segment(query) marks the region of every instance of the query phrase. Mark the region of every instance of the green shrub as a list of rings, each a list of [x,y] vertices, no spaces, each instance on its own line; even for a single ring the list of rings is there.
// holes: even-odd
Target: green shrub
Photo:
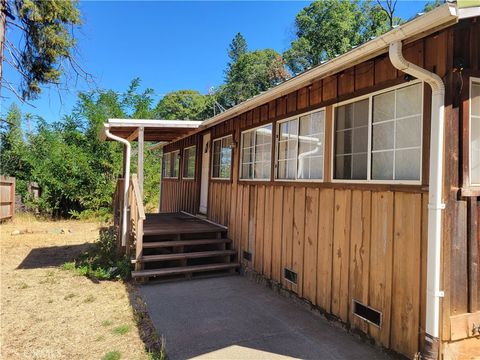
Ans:
[[[73,262],[63,263],[62,268],[66,270],[74,270],[77,274],[100,280],[104,280],[121,279],[125,280],[130,278],[131,272],[131,266],[128,257],[119,253],[115,236],[112,227],[101,229],[98,241],[93,244],[85,253],[81,254],[79,258]]]
[[[121,358],[121,354],[120,352],[115,350],[116,351],[111,351],[105,354],[102,358],[102,360],[119,360]]]

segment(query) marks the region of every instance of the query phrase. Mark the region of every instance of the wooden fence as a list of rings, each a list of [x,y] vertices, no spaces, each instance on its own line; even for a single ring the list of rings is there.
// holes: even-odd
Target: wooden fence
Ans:
[[[15,211],[15,178],[12,177],[0,176],[0,220],[4,220],[6,219],[13,218]]]

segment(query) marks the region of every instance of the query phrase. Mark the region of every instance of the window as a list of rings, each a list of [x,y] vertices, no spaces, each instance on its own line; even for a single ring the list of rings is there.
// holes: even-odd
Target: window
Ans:
[[[250,130],[242,132],[241,170],[240,179],[270,179],[271,173],[271,156],[272,134],[272,124],[267,125]]]
[[[367,179],[368,140],[369,99],[366,99],[335,108],[335,179]]]
[[[213,140],[213,159],[212,174],[212,178],[219,179],[230,179],[231,175],[232,148],[233,140],[231,135],[218,139]]]
[[[183,158],[183,178],[186,179],[194,179],[195,175],[196,153],[196,148],[197,147],[193,146],[184,149]]]
[[[473,185],[480,185],[480,79],[471,79],[470,100],[470,183]]]
[[[277,144],[276,179],[323,179],[324,136],[324,111],[321,110],[279,123],[277,129]]]
[[[422,115],[423,83],[417,83],[386,92],[371,96],[365,99],[341,106],[335,107],[334,170],[335,179],[416,182],[420,181],[421,173],[422,147]]]
[[[179,150],[168,153],[163,154],[163,167],[162,165],[163,178],[178,178],[179,170]]]

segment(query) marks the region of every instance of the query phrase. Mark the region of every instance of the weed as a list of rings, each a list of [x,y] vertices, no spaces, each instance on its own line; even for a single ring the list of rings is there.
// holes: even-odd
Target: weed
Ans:
[[[102,321],[101,325],[105,327],[110,326],[114,323],[110,320],[105,320],[103,321]]]
[[[63,263],[62,268],[65,270],[73,270],[79,275],[85,276],[101,280],[122,279],[126,280],[130,277],[131,267],[128,257],[123,255],[118,252],[116,239],[112,227],[101,229],[98,241],[91,246],[89,250],[84,253],[74,262]]]
[[[64,300],[69,300],[77,296],[77,295],[73,293],[70,293],[64,297]]]
[[[86,297],[83,302],[86,303],[91,303],[95,301],[95,297],[92,295],[90,295]]]
[[[94,340],[97,342],[103,341],[105,340],[105,336],[101,335],[99,336]]]
[[[102,358],[102,360],[119,360],[121,358],[121,354],[120,352],[115,350],[116,351],[111,351],[105,354]]]
[[[126,324],[115,327],[112,331],[113,333],[119,335],[123,335],[127,333],[130,329],[130,326]]]

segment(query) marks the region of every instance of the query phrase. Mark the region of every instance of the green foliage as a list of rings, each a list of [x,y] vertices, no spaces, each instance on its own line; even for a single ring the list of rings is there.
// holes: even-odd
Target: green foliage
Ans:
[[[289,75],[285,68],[283,59],[274,49],[266,49],[249,52],[239,55],[237,61],[232,64],[227,71],[225,86],[220,90],[219,95],[222,103],[229,107],[233,106],[254,96],[270,88],[287,79]]]
[[[283,55],[286,62],[291,71],[296,74],[318,64],[322,61],[327,60],[349,51],[353,46],[357,46],[365,42],[373,36],[378,36],[389,29],[389,22],[387,14],[380,5],[371,6],[370,1],[330,0],[313,2],[298,13],[295,20],[296,38],[291,44],[291,48],[286,51]]]
[[[112,330],[113,333],[119,335],[123,335],[129,332],[130,330],[130,326],[127,324],[123,324],[125,325],[120,325],[116,327]]]
[[[155,109],[155,111],[157,118],[162,119],[172,120],[176,119],[181,120],[203,120],[211,116],[212,108],[213,105],[209,96],[200,94],[198,91],[192,90],[180,90],[166,94],[159,102]]]
[[[25,198],[28,181],[36,181],[43,190],[37,204],[40,210],[44,213],[62,217],[69,216],[80,219],[88,219],[95,218],[105,220],[111,217],[111,202],[117,176],[121,173],[122,161],[122,147],[116,142],[102,141],[98,136],[107,118],[127,118],[132,117],[155,118],[153,105],[152,90],[139,91],[140,81],[135,78],[125,93],[119,94],[111,90],[82,93],[71,115],[66,116],[60,121],[50,124],[39,118],[35,131],[24,136],[22,132],[22,122],[25,118],[16,106],[12,106],[7,116],[7,122],[1,130],[0,157],[2,175],[16,176],[18,192]],[[147,204],[158,204],[160,172],[160,158],[158,152],[146,152],[144,165],[145,177],[145,200]],[[135,161],[131,171],[135,171]]]
[[[117,242],[112,228],[105,228],[100,231],[99,240],[92,245],[89,250],[82,254],[78,259],[73,262],[64,263],[62,267],[65,270],[75,271],[79,275],[101,280],[124,279],[129,279],[131,270],[130,262],[127,256],[120,254],[117,248]]]
[[[20,86],[22,99],[36,99],[41,91],[41,85],[48,84],[59,84],[62,76],[65,72],[65,62],[78,71],[78,66],[73,59],[72,53],[75,45],[75,41],[72,35],[72,28],[79,25],[81,21],[78,6],[78,1],[50,0],[6,0],[5,4],[9,15],[7,26],[22,32],[20,48],[16,48],[10,43],[6,44],[11,55],[10,63],[17,69],[22,79]]]
[[[111,351],[105,354],[102,358],[102,360],[117,360],[121,359],[121,353],[119,351],[115,350],[116,351]]]
[[[238,33],[237,33],[229,46],[228,55],[232,62],[233,63],[237,62],[240,56],[248,52],[248,48],[246,40],[240,32]]]
[[[445,2],[445,0],[434,0],[426,3],[423,10],[424,12],[428,12],[444,4]]]

